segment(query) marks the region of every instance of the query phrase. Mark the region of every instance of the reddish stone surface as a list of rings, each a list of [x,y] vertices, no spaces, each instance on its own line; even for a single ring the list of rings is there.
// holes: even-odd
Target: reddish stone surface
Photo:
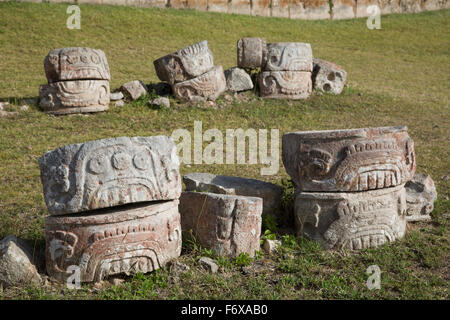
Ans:
[[[180,204],[179,208],[181,216],[182,229],[186,232],[192,232],[192,234],[199,243],[206,248],[213,249],[217,254],[227,256],[236,257],[243,253],[247,253],[252,257],[260,247],[260,242],[263,202],[262,198],[196,192],[183,192],[180,198]]]
[[[333,0],[332,20],[333,18],[334,20],[341,19],[347,19],[354,18],[356,17],[357,9],[357,1],[355,0]]]
[[[47,217],[45,222],[46,258],[47,272],[53,278],[63,281],[74,272],[67,272],[70,266],[75,266],[80,268],[82,282],[100,281],[107,276],[121,273],[128,274],[151,272],[161,267],[168,261],[179,256],[181,252],[181,233],[180,216],[178,210],[178,200],[166,202],[136,205],[131,205],[104,210],[94,211],[88,216],[77,215],[54,217]]]
[[[295,19],[329,19],[331,18],[329,5],[328,0],[290,0],[290,18]]]
[[[289,14],[290,8],[290,0],[271,0],[271,16],[289,18],[290,16],[290,12]]]
[[[271,15],[270,6],[271,0],[252,0],[251,13],[252,15],[257,16],[269,16]]]
[[[249,0],[231,0],[228,4],[228,13],[243,14],[251,15],[251,1]]]
[[[288,133],[282,136],[282,154],[283,162],[287,172],[292,178],[297,188],[302,191],[362,191],[392,187],[404,184],[412,178],[415,172],[416,162],[415,158],[414,143],[408,134],[405,126],[370,128],[342,130],[312,131]]]

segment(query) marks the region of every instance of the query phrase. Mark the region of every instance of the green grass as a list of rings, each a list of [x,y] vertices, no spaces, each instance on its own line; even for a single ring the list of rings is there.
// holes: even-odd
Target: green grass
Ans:
[[[450,49],[450,10],[417,14],[382,16],[382,30],[367,30],[365,19],[337,21],[302,21],[177,10],[144,9],[125,7],[81,5],[81,30],[68,30],[65,26],[67,5],[60,5],[0,2],[0,101],[7,99],[15,106],[24,98],[37,97],[39,84],[46,83],[42,61],[50,49],[71,46],[86,46],[105,50],[111,69],[111,89],[137,78],[147,83],[158,81],[152,63],[159,56],[207,38],[216,64],[227,68],[236,65],[236,41],[243,36],[263,36],[269,41],[299,41],[311,43],[314,55],[342,65],[348,71],[348,85],[341,96],[315,95],[304,101],[284,101],[262,100],[250,92],[247,102],[235,100],[218,110],[176,104],[170,109],[150,109],[144,100],[98,114],[55,117],[44,114],[36,106],[9,119],[0,118],[0,238],[12,233],[28,240],[40,251],[43,247],[43,221],[47,213],[43,197],[37,160],[45,152],[63,145],[108,137],[127,136],[171,135],[174,129],[185,128],[192,132],[195,120],[203,121],[203,132],[210,128],[226,129],[245,128],[278,128],[281,134],[296,130],[347,128],[406,124],[415,143],[419,172],[431,173],[439,193],[431,223],[410,224],[407,236],[396,243],[356,253],[325,252],[311,241],[286,237],[281,252],[271,256],[261,256],[251,261],[244,257],[237,261],[215,256],[208,251],[185,241],[181,261],[191,267],[187,274],[175,275],[167,268],[148,275],[136,275],[120,286],[108,286],[97,289],[85,284],[80,291],[69,291],[63,287],[11,288],[0,292],[0,298],[76,299],[80,298],[103,299],[261,299],[448,299],[450,248],[448,213],[450,208],[450,180],[443,177],[450,174],[450,157],[448,143],[450,139],[449,83]],[[280,158],[280,172],[273,176],[260,176],[260,165],[181,165],[182,174],[199,171],[257,178],[285,186],[284,200],[288,203],[292,193]],[[367,290],[365,269],[376,263],[382,270],[381,290]],[[213,275],[204,272],[197,261],[203,255],[213,256],[221,267],[221,272]],[[281,240],[285,230],[279,229],[276,236]],[[264,226],[273,229],[274,221],[267,221]]]

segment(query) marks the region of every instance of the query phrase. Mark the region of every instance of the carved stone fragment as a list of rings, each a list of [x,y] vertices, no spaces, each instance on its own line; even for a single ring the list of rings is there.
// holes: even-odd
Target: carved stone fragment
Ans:
[[[158,59],[153,62],[157,75],[161,81],[164,81],[172,84],[185,81],[199,76],[209,71],[214,67],[212,54],[209,48],[206,40],[204,40],[165,56]]]
[[[181,178],[179,174],[179,161],[176,151],[176,147],[172,139],[166,136],[155,136],[151,137],[122,137],[99,140],[78,144],[67,145],[46,153],[39,160],[44,196],[50,215],[60,215],[116,206],[135,202],[177,199],[181,192]]]
[[[213,249],[217,254],[227,256],[236,257],[243,253],[247,253],[252,257],[260,247],[259,239],[261,231],[261,217],[263,201],[262,198],[194,192],[183,192],[180,199],[180,204],[179,208],[181,216],[182,230],[188,232],[192,230],[192,234],[199,243],[206,248]]]
[[[264,58],[267,52],[266,44],[266,40],[262,38],[241,38],[237,43],[237,56],[238,66],[242,68],[259,68],[263,65]]]
[[[405,186],[406,192],[407,213],[406,217],[408,221],[424,221],[431,219],[430,213],[434,210],[434,203],[437,198],[437,194],[436,190],[435,185],[432,179],[429,175],[420,173],[416,173],[412,179],[412,180],[407,182]]]
[[[106,80],[75,80],[73,81],[63,81],[42,85],[39,87],[40,102],[40,106],[45,113],[58,115],[62,114],[94,112],[104,111],[108,109],[108,105],[110,101],[110,91],[109,82]]]
[[[101,50],[81,47],[69,47],[67,48],[57,49],[51,50],[44,60],[44,69],[49,83],[60,81],[73,80],[110,80],[110,72],[105,53]]]
[[[107,276],[123,273],[129,275],[139,272],[146,273],[158,269],[170,260],[178,257],[181,252],[181,233],[180,216],[178,210],[178,199],[159,203],[127,205],[115,208],[99,210],[88,215],[53,216],[47,217],[45,222],[46,256],[47,272],[53,278],[63,281],[73,274],[73,270],[69,269],[70,265],[79,267],[82,282],[100,281]]]
[[[176,98],[187,101],[197,101],[216,100],[226,89],[226,81],[222,66],[216,66],[210,71],[195,78],[174,84],[173,87],[173,92]]]
[[[404,236],[406,225],[406,198],[404,184],[391,188],[359,192],[296,192],[295,205],[295,214],[297,231],[322,244],[325,248],[339,250],[345,248],[353,250],[377,247],[382,244],[392,242]]]
[[[341,191],[345,192],[356,191],[362,191],[392,187],[404,184],[412,178],[415,172],[416,163],[413,140],[408,135],[406,126],[370,128],[341,130],[311,131],[288,133],[282,137],[282,158],[286,170],[299,190],[304,191]]]
[[[347,72],[341,67],[333,63],[320,59],[313,59],[313,70],[312,77],[314,89],[335,94],[340,94],[344,87],[346,80],[347,76]]]
[[[313,60],[311,47],[309,43],[291,42],[284,42],[282,43],[271,43],[267,44],[267,55],[263,64],[263,71],[303,71],[312,72]]]
[[[263,199],[263,213],[266,214],[276,215],[281,209],[281,200],[283,188],[274,184],[258,180],[232,176],[215,175],[207,173],[191,173],[183,176],[183,181],[186,187],[186,191],[208,192],[222,194],[247,196],[252,197],[259,197]]]
[[[311,72],[291,71],[265,71],[260,73],[259,78],[259,88],[261,97],[279,99],[306,99],[311,95],[312,89]]]

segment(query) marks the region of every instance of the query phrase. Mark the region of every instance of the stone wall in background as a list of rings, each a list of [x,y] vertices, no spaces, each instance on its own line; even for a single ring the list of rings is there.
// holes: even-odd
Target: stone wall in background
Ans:
[[[381,10],[381,14],[400,13],[413,13],[450,8],[450,4],[448,0],[71,0],[21,0],[31,2],[70,3],[86,4],[125,5],[131,6],[185,9],[193,9],[201,11],[209,11],[214,12],[244,14],[258,16],[265,16],[282,17],[296,19],[348,19],[358,17],[366,17],[372,15],[367,12],[367,7],[371,5],[377,4]]]

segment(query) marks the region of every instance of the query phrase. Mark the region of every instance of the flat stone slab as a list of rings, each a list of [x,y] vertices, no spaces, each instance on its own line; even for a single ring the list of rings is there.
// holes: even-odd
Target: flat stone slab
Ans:
[[[57,115],[76,113],[98,112],[108,110],[108,106],[110,101],[110,92],[109,81],[105,80],[76,80],[72,81],[64,81],[41,85],[39,89],[40,103],[40,107],[45,113]]]
[[[191,79],[199,76],[209,71],[214,67],[213,56],[208,46],[208,42],[205,40],[194,44],[158,59],[153,62],[158,78],[163,81],[173,84]]]
[[[302,99],[306,99],[312,94],[312,85],[311,74],[310,72],[294,71],[262,71],[259,76],[259,82],[260,96],[265,98],[282,99],[291,99],[295,100]]]
[[[100,281],[108,275],[144,273],[151,272],[162,267],[170,260],[178,257],[181,252],[181,234],[180,215],[178,211],[178,200],[164,202],[130,205],[93,212],[89,215],[51,216],[46,218],[45,223],[46,255],[47,272],[52,277],[63,282],[74,272],[67,269],[71,266],[76,266],[80,268],[82,282]]]
[[[253,83],[251,78],[249,74],[243,69],[236,67],[234,67],[229,69],[224,72],[226,80],[227,86],[227,90],[234,92],[238,92],[245,91],[253,89]]]
[[[345,249],[355,250],[376,247],[383,244],[392,242],[404,236],[406,227],[406,196],[403,184],[395,187],[361,192],[296,192],[295,207],[296,228],[298,233],[302,233],[312,239],[318,241],[327,249]]]
[[[212,193],[244,196],[255,197],[259,197],[263,199],[263,214],[276,215],[281,209],[281,199],[283,191],[283,188],[274,184],[258,180],[231,176],[215,175],[207,173],[191,173],[183,176],[183,181],[186,187],[186,191],[208,192]]]
[[[177,83],[173,85],[173,92],[175,97],[181,100],[188,101],[204,101],[208,100],[213,101],[217,99],[226,89],[226,81],[222,66],[216,66],[210,71],[195,78],[182,82]]]
[[[347,72],[341,67],[333,63],[320,59],[313,59],[313,71],[312,76],[314,89],[335,94],[340,94],[342,91],[346,82],[347,76]]]
[[[124,84],[120,87],[120,91],[124,94],[125,97],[132,101],[133,101],[148,93],[148,89],[147,87],[142,81],[138,80],[133,80],[135,81],[131,81]]]
[[[362,191],[392,187],[404,184],[414,176],[416,164],[413,140],[409,137],[406,126],[368,128],[356,129],[296,132],[284,134],[282,138],[282,159],[287,172],[291,177],[297,188],[302,191],[341,191],[345,192],[356,191]]]
[[[406,193],[407,213],[406,217],[408,221],[423,221],[432,220],[430,215],[434,208],[434,203],[437,199],[437,192],[434,183],[430,175],[420,173],[416,173],[410,181],[405,184]]]
[[[105,53],[101,50],[82,47],[70,47],[66,48],[51,50],[44,60],[44,68],[47,79],[49,83],[61,81],[72,80],[110,80],[110,70]]]
[[[77,144],[67,145],[46,153],[39,160],[44,196],[50,215],[59,215],[82,212],[126,204],[146,201],[169,200],[177,199],[181,192],[181,178],[179,174],[179,161],[173,140],[166,136],[155,136],[151,137],[122,137],[98,140]]]
[[[303,71],[312,72],[313,68],[313,60],[311,47],[309,43],[291,42],[282,42],[280,43],[271,43],[267,44],[267,54],[263,66],[263,71]]]
[[[192,233],[198,243],[208,249],[213,249],[217,254],[225,256],[237,257],[242,253],[247,253],[252,257],[260,247],[261,219],[263,201],[261,198],[209,193],[191,192],[183,192],[180,198],[180,203],[179,208],[181,216],[182,230],[188,232],[192,231]]]
[[[242,68],[260,68],[262,65],[264,60],[267,53],[266,40],[262,38],[241,38],[237,43],[237,56],[238,66]]]
[[[33,259],[32,254],[28,247],[14,236],[11,235],[4,238],[0,243],[0,284],[5,288],[13,286],[20,286],[33,284],[38,286],[41,282],[41,278],[35,266],[32,261]]]

